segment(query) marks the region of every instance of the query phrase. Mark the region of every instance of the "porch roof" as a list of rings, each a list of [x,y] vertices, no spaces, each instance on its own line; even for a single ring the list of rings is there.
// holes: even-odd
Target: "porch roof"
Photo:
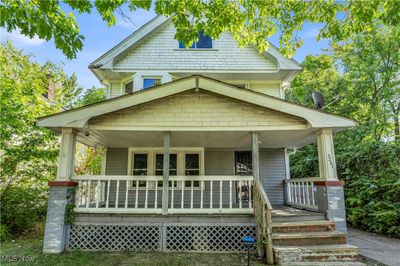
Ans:
[[[94,141],[103,145],[107,145],[105,139],[109,138],[112,130],[120,135],[124,132],[129,135],[133,132],[138,135],[142,132],[154,133],[164,131],[186,132],[190,131],[205,132],[244,132],[254,131],[274,133],[280,139],[284,136],[291,140],[284,146],[296,146],[305,144],[313,141],[313,137],[307,139],[305,135],[314,135],[315,131],[321,128],[332,128],[335,132],[354,126],[354,121],[349,119],[299,105],[278,98],[242,88],[200,75],[194,75],[148,89],[132,93],[86,106],[39,118],[37,122],[38,126],[50,128],[57,132],[64,128],[75,128],[82,133],[78,135],[78,140],[89,143]],[[231,126],[198,127],[194,126],[173,126],[163,125],[147,128],[134,126],[127,128],[113,126],[113,120],[108,117],[109,126],[106,128],[97,126],[95,122],[100,117],[111,114],[118,116],[122,110],[136,110],[160,100],[191,91],[199,91],[229,100],[231,105],[236,103],[250,108],[252,105],[259,118],[265,116],[264,110],[276,115],[275,121],[282,121],[287,117],[290,124],[273,125],[269,120],[263,127],[255,126]],[[97,140],[89,141],[86,131],[93,136],[98,136]]]

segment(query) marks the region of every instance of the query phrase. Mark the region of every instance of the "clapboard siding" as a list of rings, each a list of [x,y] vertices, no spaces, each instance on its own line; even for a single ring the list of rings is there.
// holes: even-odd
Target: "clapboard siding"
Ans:
[[[283,180],[286,179],[286,173],[285,158],[284,149],[260,149],[260,178],[264,188],[273,206],[282,205],[284,204],[284,191]]]
[[[274,71],[278,70],[277,64],[268,58],[260,54],[257,49],[248,46],[243,48],[239,48],[238,44],[234,39],[232,34],[228,32],[223,32],[219,39],[213,41],[213,49],[199,51],[194,49],[178,49],[178,41],[174,37],[176,30],[171,21],[162,28],[155,32],[151,37],[135,46],[114,64],[114,70],[124,69],[145,70],[165,70],[169,71],[178,70],[198,70],[238,70],[249,71],[253,70]]]
[[[281,91],[280,84],[253,84],[251,82],[249,88],[252,90],[269,95],[279,98],[281,98]]]
[[[112,82],[109,86],[110,94],[110,98],[113,98],[121,95],[121,83],[117,82]]]
[[[298,126],[303,126],[307,124],[305,120],[291,115],[251,104],[203,90],[197,92],[191,90],[132,107],[109,113],[92,118],[89,122],[90,125],[105,126],[145,128],[152,127],[159,128],[160,126],[179,127],[202,127],[215,128],[244,127],[244,129],[251,127],[260,127],[264,128],[267,126],[275,127]]]
[[[128,157],[128,148],[107,148],[106,165],[106,175],[127,175]]]
[[[234,175],[234,152],[232,151],[220,150],[215,150],[205,149],[204,157],[205,163],[205,174],[208,175]]]

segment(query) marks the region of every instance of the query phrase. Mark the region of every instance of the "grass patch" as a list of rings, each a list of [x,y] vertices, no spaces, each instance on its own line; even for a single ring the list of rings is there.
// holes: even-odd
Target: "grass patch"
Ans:
[[[57,254],[46,255],[42,253],[43,235],[38,236],[28,236],[18,239],[1,243],[0,252],[0,265],[40,265],[46,266],[63,265],[68,266],[72,265],[76,266],[83,265],[88,266],[93,265],[97,266],[130,265],[149,265],[164,266],[175,265],[179,266],[184,265],[247,265],[247,258],[245,254],[218,254],[186,253],[140,252],[129,251],[113,252],[103,252],[73,251]],[[253,260],[252,265],[264,265],[259,261]],[[30,261],[32,257],[33,261]]]

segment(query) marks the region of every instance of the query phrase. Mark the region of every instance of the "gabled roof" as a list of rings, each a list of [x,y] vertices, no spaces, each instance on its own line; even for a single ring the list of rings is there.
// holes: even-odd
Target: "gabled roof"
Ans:
[[[152,101],[197,88],[259,106],[305,119],[312,128],[344,128],[351,127],[355,125],[354,121],[346,118],[326,113],[296,104],[271,96],[238,87],[210,78],[198,75],[194,75],[186,78],[181,79],[136,92],[75,109],[40,118],[37,123],[38,126],[51,128],[70,127],[80,128],[85,127],[91,118],[123,109]]]
[[[142,40],[150,35],[165,24],[171,21],[173,19],[170,17],[166,17],[161,15],[157,16],[145,24],[118,44],[90,64],[89,67],[90,69],[103,68],[112,68],[113,60],[119,57],[127,52],[133,46]],[[278,64],[278,69],[283,70],[300,70],[301,68],[299,64],[293,59],[290,59],[282,55],[279,51],[277,47],[270,43],[269,51],[262,54],[266,57],[271,57],[275,59]],[[254,49],[258,49],[256,46]]]

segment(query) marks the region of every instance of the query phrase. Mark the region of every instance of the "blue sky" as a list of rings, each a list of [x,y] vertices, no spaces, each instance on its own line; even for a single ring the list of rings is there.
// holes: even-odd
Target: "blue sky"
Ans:
[[[62,52],[56,49],[52,40],[48,42],[36,38],[30,39],[22,35],[17,31],[9,33],[0,28],[0,39],[2,43],[9,38],[17,48],[21,49],[26,53],[32,53],[32,59],[42,64],[48,60],[63,65],[64,71],[70,75],[75,72],[78,77],[78,83],[85,88],[93,86],[100,86],[99,82],[93,74],[88,69],[89,64],[118,43],[156,15],[153,11],[146,11],[140,10],[132,12],[125,10],[125,14],[129,15],[133,24],[117,15],[117,22],[115,26],[107,27],[106,23],[102,21],[98,13],[94,10],[91,14],[75,15],[82,34],[85,37],[83,50],[77,54],[77,58],[72,60],[67,59]],[[318,25],[306,24],[299,35],[303,37],[304,46],[298,49],[294,57],[298,62],[302,61],[307,54],[320,54],[321,50],[328,47],[328,41],[324,40],[317,42],[315,38],[318,33]],[[273,36],[270,41],[278,47],[278,40],[277,36]]]

